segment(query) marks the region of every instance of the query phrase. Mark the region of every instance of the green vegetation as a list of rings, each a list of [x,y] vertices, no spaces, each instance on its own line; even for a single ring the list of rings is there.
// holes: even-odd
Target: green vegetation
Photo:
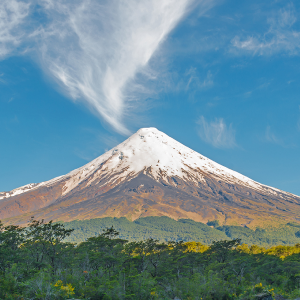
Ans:
[[[215,220],[211,221],[208,221],[207,224],[208,226],[219,227],[220,226],[219,221],[220,220]]]
[[[300,242],[300,225],[296,223],[289,223],[284,226],[274,228],[270,227],[264,229],[258,228],[255,230],[246,227],[238,226],[219,226],[218,220],[210,221],[206,224],[187,219],[180,219],[177,221],[167,217],[147,217],[138,219],[132,222],[125,218],[111,218],[107,217],[98,219],[75,221],[63,223],[66,228],[75,230],[66,241],[78,243],[84,241],[89,237],[99,235],[104,228],[114,226],[115,229],[120,232],[120,238],[132,241],[136,241],[145,240],[151,238],[156,239],[162,242],[166,242],[171,240],[176,241],[198,241],[204,244],[210,244],[214,241],[218,240],[235,239],[239,238],[242,242],[250,245],[255,244],[259,246],[269,247],[275,245],[293,245]]]
[[[73,229],[66,228],[64,224],[31,220],[28,226],[24,228],[16,226],[3,226],[0,222],[0,299],[43,299],[47,300],[58,299],[76,299],[105,300],[126,299],[139,300],[156,299],[218,300],[241,299],[294,299],[300,297],[300,243],[293,246],[276,246],[268,248],[244,244],[238,239],[214,241],[208,246],[198,242],[171,241],[163,243],[151,238],[146,240],[129,242],[121,238],[113,226],[104,229],[102,233],[79,244],[78,245],[64,241],[71,236]],[[173,232],[176,228],[164,218],[159,219],[161,223],[153,224],[153,219],[145,218],[137,221],[153,231],[163,227],[166,232]],[[185,228],[177,232],[181,234],[191,225],[198,226],[208,236],[210,231],[202,224],[184,219]],[[139,223],[131,223],[127,226],[135,226]]]
[[[205,224],[191,220],[181,219],[179,221],[166,217],[151,217],[141,218],[132,222],[124,217],[120,218],[103,218],[79,221],[75,221],[64,223],[65,228],[71,228],[75,230],[68,239],[69,242],[76,242],[76,243],[84,241],[89,237],[99,235],[103,229],[113,226],[120,234],[120,238],[133,241],[145,240],[149,238],[157,239],[165,242],[170,240],[179,241],[179,240],[188,241],[196,240],[202,243],[209,244],[213,241],[227,238],[225,233],[210,227]]]

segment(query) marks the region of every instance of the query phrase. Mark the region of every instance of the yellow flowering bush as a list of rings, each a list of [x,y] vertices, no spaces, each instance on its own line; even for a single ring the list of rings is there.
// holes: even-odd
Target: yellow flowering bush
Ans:
[[[252,287],[249,288],[245,291],[239,297],[239,299],[243,299],[246,296],[254,295],[259,294],[264,294],[271,295],[274,299],[275,295],[275,289],[270,286],[264,286],[261,282],[259,283],[258,283]]]
[[[58,290],[60,294],[61,297],[66,298],[66,297],[68,298],[75,294],[74,289],[70,283],[67,283],[65,286],[61,280],[58,280],[54,285]]]
[[[263,283],[259,283],[254,286],[254,291],[257,293],[263,292],[264,288],[262,284]]]

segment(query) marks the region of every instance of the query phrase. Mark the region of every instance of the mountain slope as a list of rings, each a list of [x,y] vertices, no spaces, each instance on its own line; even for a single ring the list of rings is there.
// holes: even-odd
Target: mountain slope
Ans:
[[[300,197],[261,184],[218,164],[185,146],[154,128],[143,128],[122,143],[86,165],[67,174],[46,182],[27,185],[9,192],[0,193],[0,219],[15,223],[24,223],[33,215],[37,218],[71,221],[77,219],[87,219],[101,217],[126,217],[133,220],[144,216],[167,216],[175,219],[182,218],[187,218],[203,222],[210,220],[217,219],[226,224],[248,225],[253,226],[265,223],[295,221],[300,221]]]

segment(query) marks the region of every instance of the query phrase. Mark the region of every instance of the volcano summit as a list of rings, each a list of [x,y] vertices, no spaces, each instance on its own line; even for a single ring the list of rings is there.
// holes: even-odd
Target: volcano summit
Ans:
[[[238,173],[218,164],[185,146],[155,128],[142,128],[122,143],[84,166],[67,174],[39,184],[29,184],[11,191],[0,193],[0,219],[7,223],[24,224],[32,216],[38,219],[69,221],[79,219],[89,219],[103,217],[120,217],[124,216],[132,220],[147,216],[167,216],[175,219],[186,218],[204,222],[217,219],[224,224],[231,224],[253,226],[277,222],[284,223],[291,221],[300,222],[300,197],[256,182]]]

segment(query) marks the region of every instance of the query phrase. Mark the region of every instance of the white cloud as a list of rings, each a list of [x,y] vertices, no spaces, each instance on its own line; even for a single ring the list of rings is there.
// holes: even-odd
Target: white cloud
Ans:
[[[198,126],[198,133],[201,139],[207,143],[212,145],[217,148],[232,148],[236,146],[235,135],[235,131],[230,123],[228,127],[222,118],[216,118],[215,121],[207,122],[202,115],[197,122]]]
[[[155,78],[149,67],[149,63],[160,46],[170,32],[184,16],[195,0],[180,0],[176,1],[168,0],[102,0],[0,0],[0,58],[10,54],[22,42],[40,63],[44,71],[55,80],[60,87],[61,91],[74,100],[83,102],[88,105],[93,112],[98,115],[120,133],[128,134],[129,132],[124,124],[140,100],[137,95],[148,91],[138,80],[141,73],[143,78]],[[213,0],[201,0],[197,2],[205,7]],[[208,85],[212,83],[209,76],[203,84]]]
[[[257,34],[243,38],[239,36],[234,37],[231,42],[233,47],[232,52],[240,51],[247,52],[259,55],[268,55],[284,51],[292,55],[299,54],[300,48],[300,32],[295,30],[292,28],[297,19],[295,10],[293,5],[289,4],[286,8],[278,11],[275,17],[269,18],[267,21],[269,25],[269,30],[262,35]]]
[[[0,59],[4,58],[14,50],[21,42],[23,34],[23,28],[21,27],[29,13],[29,8],[30,4],[21,1],[11,0],[1,0],[0,3]]]
[[[190,69],[185,72],[185,75],[188,79],[188,81],[185,88],[187,90],[191,87],[199,89],[205,88],[213,86],[214,82],[213,81],[213,77],[210,71],[207,72],[206,79],[205,77],[202,81],[199,74],[198,73],[196,68],[192,67]]]
[[[85,0],[81,1],[67,0],[46,0],[44,4],[50,21],[49,26],[45,29],[37,31],[35,35],[41,40],[40,48],[42,52],[41,61],[43,66],[61,85],[66,92],[74,99],[80,99],[84,101],[99,115],[119,132],[125,134],[129,133],[123,122],[125,117],[130,114],[132,107],[132,93],[136,87],[141,88],[135,83],[136,75],[140,72],[144,72],[151,58],[160,45],[186,12],[191,0],[180,0],[175,2],[171,0],[149,0],[107,1]],[[130,89],[131,95],[127,93]]]
[[[166,72],[158,76],[161,81],[161,85],[166,89],[166,88],[175,93],[184,91],[189,93],[189,95],[194,95],[197,91],[211,88],[214,84],[214,77],[210,70],[206,71],[206,75],[203,71],[199,72],[196,67],[190,67],[185,70],[183,74],[179,72]]]

